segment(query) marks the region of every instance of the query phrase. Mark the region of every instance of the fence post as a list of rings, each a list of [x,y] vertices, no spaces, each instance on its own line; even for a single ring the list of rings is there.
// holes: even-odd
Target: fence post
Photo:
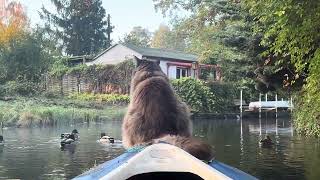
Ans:
[[[261,119],[261,98],[262,94],[260,92],[259,94],[259,119]]]
[[[291,95],[290,98],[290,107],[291,113],[292,115],[293,107],[293,100]]]
[[[277,116],[278,118],[277,111],[278,103],[277,105],[278,101],[278,97],[276,92],[275,98],[275,102],[276,100],[275,105],[275,110],[276,124],[276,135],[278,135],[278,121]]]
[[[266,92],[265,97],[265,102],[269,101],[268,100],[268,96]]]
[[[242,100],[243,96],[242,98],[243,92],[242,88],[240,91],[240,112],[242,116],[243,105],[242,103],[243,101]]]

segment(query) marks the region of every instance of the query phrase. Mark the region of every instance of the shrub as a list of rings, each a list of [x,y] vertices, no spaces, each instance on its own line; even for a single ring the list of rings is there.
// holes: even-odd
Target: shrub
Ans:
[[[231,83],[212,82],[211,82],[207,84],[209,86],[211,91],[215,96],[215,109],[219,112],[225,112],[230,111],[234,104],[233,100],[237,98],[237,90],[235,86]]]
[[[52,99],[60,97],[61,95],[57,93],[56,92],[51,90],[46,90],[48,91],[44,91],[42,94],[45,98]]]
[[[83,93],[77,93],[70,95],[68,98],[76,100],[87,101],[91,101],[104,102],[110,104],[128,104],[130,100],[129,95],[115,94],[101,94]]]
[[[313,60],[310,65],[310,73],[307,79],[307,84],[304,85],[302,92],[296,95],[297,99],[295,105],[294,117],[294,122],[297,132],[308,135],[320,137],[320,95],[319,91],[320,87],[320,49],[316,54],[317,59]]]
[[[6,90],[5,86],[0,84],[0,96],[5,96],[6,92]]]
[[[9,81],[4,85],[3,85],[0,91],[1,91],[0,93],[4,95],[20,95],[24,96],[33,95],[38,92],[40,88],[39,89],[39,84],[31,82],[23,81]]]
[[[191,78],[182,78],[180,79],[176,79],[171,81],[174,89],[180,98],[189,105],[192,110],[198,112],[218,112],[218,110],[216,106],[216,102],[215,100],[216,98],[214,94],[210,89],[205,83],[205,82]]]

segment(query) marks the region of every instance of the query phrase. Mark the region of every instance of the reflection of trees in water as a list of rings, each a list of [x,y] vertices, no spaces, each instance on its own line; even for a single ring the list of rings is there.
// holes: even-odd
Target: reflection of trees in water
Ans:
[[[218,160],[222,160],[224,163],[235,165],[237,168],[239,165],[240,158],[239,153],[240,144],[239,137],[240,131],[238,123],[234,120],[194,120],[193,126],[194,136],[199,134],[204,136],[203,140],[214,146],[215,156]]]
[[[313,179],[320,176],[320,172],[315,168],[320,167],[320,142],[313,139],[302,138],[299,136],[292,136],[291,121],[284,118],[278,118],[278,135],[276,135],[276,120],[273,116],[267,119],[263,118],[261,122],[262,131],[261,137],[259,134],[260,128],[259,119],[245,119],[241,122],[243,127],[242,146],[240,141],[241,137],[240,120],[194,120],[194,135],[204,135],[203,139],[214,146],[216,158],[221,161],[236,167],[260,178],[267,179]],[[259,146],[259,141],[265,137],[266,133],[270,136],[275,143],[275,145],[270,148],[263,148]]]
[[[91,168],[95,163],[100,164],[117,156],[124,152],[124,148],[118,147],[104,146],[96,142],[100,137],[100,133],[104,132],[113,137],[117,140],[121,140],[121,121],[109,121],[102,123],[78,124],[74,127],[68,126],[56,128],[12,129],[4,131],[6,143],[2,153],[0,148],[0,176],[13,178],[32,179],[40,176],[40,179],[47,179],[50,173],[52,177],[69,179]],[[194,134],[199,138],[204,140],[214,146],[216,158],[221,161],[264,179],[293,179],[315,179],[315,177],[320,177],[320,172],[317,170],[320,165],[320,145],[318,139],[303,138],[299,136],[292,136],[286,131],[280,129],[283,127],[282,119],[279,119],[279,132],[277,137],[274,131],[267,131],[271,138],[275,141],[276,145],[269,149],[261,148],[258,143],[260,139],[259,132],[250,131],[250,127],[259,127],[259,119],[243,120],[243,136],[242,147],[240,143],[241,137],[240,120],[194,120]],[[60,151],[59,146],[60,139],[59,135],[64,132],[69,132],[74,128],[78,129],[80,136],[79,142],[76,146],[74,152],[64,151]],[[262,121],[262,127],[275,127],[275,120],[271,119],[266,122]],[[284,119],[285,129],[291,125]],[[263,131],[262,137],[264,137],[266,131]]]

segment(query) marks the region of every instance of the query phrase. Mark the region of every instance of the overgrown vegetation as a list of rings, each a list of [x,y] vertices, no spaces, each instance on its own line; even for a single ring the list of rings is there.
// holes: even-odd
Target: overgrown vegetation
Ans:
[[[112,64],[108,65],[91,65],[89,66],[85,65],[69,66],[69,62],[66,58],[61,58],[53,64],[52,68],[48,71],[48,78],[53,79],[57,79],[58,81],[62,81],[62,77],[66,75],[77,77],[78,81],[83,80],[90,86],[89,92],[93,92],[98,93],[105,92],[106,85],[111,85],[118,88],[118,93],[125,94],[129,94],[129,87],[131,79],[132,72],[134,68],[134,64],[132,60],[126,60],[120,63],[113,65]]]
[[[155,8],[170,16],[175,22],[171,24],[172,30],[186,41],[185,50],[199,54],[202,62],[211,63],[217,63],[222,66],[224,80],[232,83],[236,86],[246,89],[244,96],[247,100],[257,92],[265,93],[276,90],[279,94],[299,94],[296,99],[295,114],[295,123],[299,132],[310,135],[319,135],[320,129],[320,117],[314,107],[318,107],[320,103],[318,95],[320,81],[318,76],[320,56],[319,50],[320,34],[319,36],[320,1],[316,0],[302,1],[295,1],[291,0],[285,1],[272,0],[268,1],[250,0],[233,1],[227,0],[214,0],[210,1],[202,0],[154,0]],[[186,17],[178,16],[181,9],[188,11],[190,15]]]
[[[243,1],[217,0],[208,1],[202,0],[195,1],[191,0],[178,1],[176,0],[169,1],[165,0],[154,0],[155,8],[164,14],[171,16],[172,20],[169,29],[160,27],[156,35],[153,40],[157,42],[157,47],[163,47],[172,49],[172,45],[176,50],[182,50],[199,55],[199,59],[200,63],[213,64],[221,65],[223,82],[227,84],[231,84],[238,89],[237,95],[230,93],[229,96],[239,98],[238,94],[240,89],[244,89],[243,97],[247,102],[257,99],[257,95],[260,90],[256,86],[259,82],[254,72],[258,65],[264,62],[263,57],[259,54],[263,51],[264,47],[259,45],[261,36],[252,34],[252,19],[243,5]],[[189,16],[179,16],[181,9],[188,12]],[[164,37],[172,37],[170,38],[162,38]],[[210,82],[210,74],[208,79]]]
[[[246,7],[249,9],[250,13],[255,19],[254,24],[253,22],[255,33],[263,34],[261,44],[267,48],[262,55],[269,56],[268,61],[265,63],[272,67],[276,76],[271,78],[276,80],[280,76],[284,81],[284,86],[289,90],[297,91],[298,94],[295,115],[295,124],[298,131],[308,135],[315,135],[320,136],[320,115],[318,111],[320,104],[319,88],[320,80],[319,76],[320,70],[320,33],[320,24],[319,20],[320,16],[320,1],[316,0],[300,1],[282,1],[272,0],[265,2],[254,0],[245,0]]]
[[[276,91],[281,94],[298,94],[296,98],[295,123],[299,132],[310,135],[320,135],[320,114],[316,111],[320,106],[319,88],[320,60],[320,29],[320,1],[316,0],[300,1],[279,1],[239,0],[235,1],[225,0],[153,0],[156,9],[171,17],[170,26],[161,25],[153,37],[147,28],[135,27],[121,42],[135,44],[141,46],[147,46],[185,51],[199,55],[200,63],[217,64],[221,65],[224,84],[214,83],[188,79],[173,80],[173,85],[182,98],[196,111],[213,112],[223,112],[228,110],[233,98],[237,97],[240,88],[244,90],[244,100],[249,101],[256,97],[258,92]],[[61,0],[53,0],[57,13],[52,13],[43,8],[41,12],[41,18],[47,22],[44,28],[30,28],[27,17],[24,12],[18,9],[14,0],[7,8],[9,16],[0,19],[0,96],[13,96],[17,95],[28,96],[39,95],[42,88],[41,79],[45,73],[52,77],[60,80],[66,75],[73,75],[79,79],[84,79],[91,84],[89,92],[100,93],[106,89],[106,84],[115,85],[119,92],[124,94],[129,92],[129,84],[133,67],[128,61],[118,65],[98,66],[91,66],[79,65],[72,68],[66,58],[61,58],[62,54],[85,55],[96,53],[109,46],[111,42],[110,35],[113,29],[110,23],[110,17],[105,21],[106,13],[102,6],[101,0],[89,1]],[[109,104],[127,103],[128,96],[80,94],[74,94],[68,97],[75,101],[89,100],[93,102]],[[26,110],[17,120],[36,121],[42,116]],[[57,97],[56,93],[46,92],[46,97]],[[58,95],[62,94],[62,83],[61,88]],[[188,13],[180,13],[182,9]]]
[[[82,101],[89,101],[102,102],[107,104],[120,105],[126,105],[129,103],[130,99],[129,95],[115,94],[100,94],[84,93],[78,94],[80,93],[75,93],[67,97],[70,99],[72,99]]]
[[[8,8],[9,12],[9,17],[0,17],[0,92],[0,96],[9,95],[29,95],[34,94],[35,90],[39,90],[39,83],[44,72],[46,72],[54,60],[53,56],[57,54],[56,48],[51,45],[55,44],[48,38],[44,34],[42,28],[35,28],[33,29],[28,26],[28,20],[24,12],[15,9],[18,4],[13,1]]]
[[[80,123],[92,121],[111,120],[120,120],[125,112],[125,106],[113,106],[107,105],[103,103],[98,103],[94,101],[80,101],[60,99],[50,100],[48,99],[20,98],[13,101],[0,101],[1,110],[0,113],[0,122],[3,122],[5,126],[31,127],[48,126],[65,124],[76,123]]]
[[[192,111],[199,112],[205,112],[222,113],[230,111],[233,105],[233,100],[235,92],[233,87],[229,84],[211,83],[207,83],[201,80],[197,80],[192,78],[180,78],[182,79],[171,80],[173,87],[180,98],[189,105]]]
[[[309,135],[315,135],[320,137],[320,94],[319,92],[320,88],[319,83],[320,85],[320,59],[318,60],[313,60],[310,65],[310,73],[307,79],[307,84],[303,87],[303,91],[298,93],[296,100],[297,100],[296,104],[296,110],[294,111],[295,123],[296,129],[301,133]],[[320,51],[318,49],[318,57],[320,57],[319,54]]]

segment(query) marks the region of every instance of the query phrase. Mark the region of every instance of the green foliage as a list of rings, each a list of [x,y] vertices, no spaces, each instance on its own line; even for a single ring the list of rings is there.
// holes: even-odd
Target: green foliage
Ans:
[[[237,83],[244,80],[252,84],[246,83],[242,85],[249,85],[244,88],[252,88],[252,92],[254,89],[254,82],[248,76],[249,72],[253,72],[257,63],[260,61],[260,57],[256,55],[256,51],[260,50],[254,42],[255,37],[252,35],[250,25],[247,21],[249,18],[247,13],[242,6],[241,1],[219,0],[205,1],[207,0],[186,0],[182,1],[176,0],[154,0],[155,7],[164,13],[169,12],[173,14],[174,10],[178,12],[182,9],[188,12],[188,16],[182,17],[178,15],[173,17],[174,20],[172,24],[174,33],[179,35],[185,39],[185,47],[186,51],[199,55],[200,62],[210,64],[220,64],[222,71],[223,81]]]
[[[34,95],[40,92],[40,85],[37,83],[35,83],[27,81],[8,81],[6,84],[2,85],[0,85],[0,95],[2,94],[3,96],[8,95],[13,96],[17,95],[26,96]]]
[[[205,84],[205,82],[191,78],[183,78],[179,79],[173,80],[171,82],[173,86],[173,87],[178,95],[184,102],[188,104],[193,111],[200,112],[217,112],[215,97],[215,95],[211,92],[209,87]]]
[[[320,137],[320,95],[319,91],[320,87],[320,50],[318,49],[315,54],[314,58],[311,62],[310,67],[310,73],[307,79],[307,84],[303,88],[302,92],[299,93],[296,98],[297,102],[295,105],[296,110],[294,112],[295,121],[294,121],[297,131],[303,134],[314,135]]]
[[[46,37],[43,33],[42,29],[39,28],[35,29],[31,29],[34,31],[32,33],[28,31],[24,31],[19,38],[15,38],[11,39],[5,46],[0,44],[0,95],[6,96],[7,95],[13,96],[16,95],[34,95],[41,91],[40,85],[43,73],[44,74],[54,61],[54,57],[53,59],[52,56],[58,54],[58,50],[52,47],[52,41]]]
[[[43,39],[42,34],[38,34],[38,31],[32,34],[26,33],[21,38],[17,39],[12,39],[6,47],[0,48],[0,83],[3,84],[7,81],[19,80],[24,81],[30,81],[35,82],[39,81],[42,74],[45,71],[52,61],[49,54],[43,46],[45,42]]]
[[[130,99],[129,95],[113,94],[96,94],[82,93],[80,94],[76,93],[69,96],[68,97],[69,99],[73,99],[83,101],[91,101],[102,102],[110,104],[128,104],[130,100]]]
[[[46,27],[49,35],[53,35],[63,41],[63,47],[68,55],[87,55],[96,53],[103,49],[109,47],[111,43],[110,35],[113,28],[110,24],[110,18],[105,22],[106,14],[105,10],[102,6],[102,0],[89,0],[91,1],[83,0],[51,0],[55,8],[56,13],[53,13],[46,9],[42,7],[42,11],[39,16],[46,21]]]
[[[122,62],[115,65],[94,65],[88,66],[83,64],[71,67],[68,66],[68,60],[65,58],[61,58],[55,62],[49,72],[50,77],[55,78],[61,79],[64,75],[74,75],[82,79],[85,79],[88,83],[92,84],[95,88],[102,84],[109,84],[116,85],[127,92],[129,91],[129,86],[133,69],[134,69],[134,64],[132,60],[126,60]]]
[[[129,34],[126,34],[122,40],[120,40],[120,43],[126,44],[130,44],[135,45],[141,47],[149,47],[150,45],[151,38],[151,34],[148,30],[148,29],[143,28],[140,26],[135,26],[137,27],[133,27],[133,28]]]
[[[250,13],[255,19],[255,32],[263,34],[262,43],[266,48],[263,54],[265,56],[271,56],[273,61],[272,66],[276,69],[280,69],[288,66],[290,70],[287,75],[290,85],[299,83],[300,88],[302,84],[300,79],[304,80],[308,76],[306,83],[303,88],[302,92],[298,93],[295,115],[295,121],[298,131],[310,135],[319,135],[320,130],[319,121],[319,115],[317,111],[320,105],[319,92],[319,64],[320,58],[319,54],[320,48],[319,49],[320,36],[319,32],[320,28],[320,1],[316,0],[300,1],[298,2],[293,0],[283,1],[271,0],[266,2],[255,0],[246,0],[245,2]],[[290,68],[291,65],[295,68]]]
[[[171,30],[168,26],[161,24],[158,29],[158,30],[155,31],[153,37],[152,36],[151,47],[153,48],[168,49],[172,50],[185,51],[186,46],[185,37],[185,36],[180,33],[181,32],[174,28]]]
[[[68,69],[68,60],[67,58],[60,57],[56,58],[56,59],[52,65],[49,70],[49,75],[53,77],[61,78],[63,75],[67,73]]]
[[[266,55],[273,54],[277,54],[277,63],[280,64],[284,61],[287,61],[286,57],[290,55],[290,61],[295,64],[297,72],[301,72],[308,66],[308,62],[314,57],[315,50],[319,48],[318,44],[320,39],[319,31],[320,21],[319,23],[320,13],[319,15],[320,7],[320,2],[317,0],[311,0],[298,3],[292,0],[288,1],[281,1],[271,0],[266,3],[264,2],[252,0],[245,1],[249,8],[250,12],[256,19],[255,28],[256,32],[263,32],[264,36],[262,44],[269,47],[265,53]]]
[[[234,99],[238,98],[237,95],[238,92],[234,85],[235,84],[229,83],[211,82],[209,82],[208,85],[210,87],[210,91],[214,94],[215,100],[214,98],[215,104],[215,108],[217,112],[230,112],[234,104]]]
[[[86,121],[109,120],[120,120],[123,116],[126,109],[122,107],[109,106],[105,106],[101,108],[96,108],[91,105],[87,107],[77,106],[68,103],[71,103],[64,99],[59,99],[56,101],[48,100],[43,98],[39,99],[32,99],[30,98],[26,99],[18,99],[14,101],[0,101],[0,122],[4,122],[4,126],[18,126],[25,127],[44,126],[61,125],[75,123],[81,123]]]

